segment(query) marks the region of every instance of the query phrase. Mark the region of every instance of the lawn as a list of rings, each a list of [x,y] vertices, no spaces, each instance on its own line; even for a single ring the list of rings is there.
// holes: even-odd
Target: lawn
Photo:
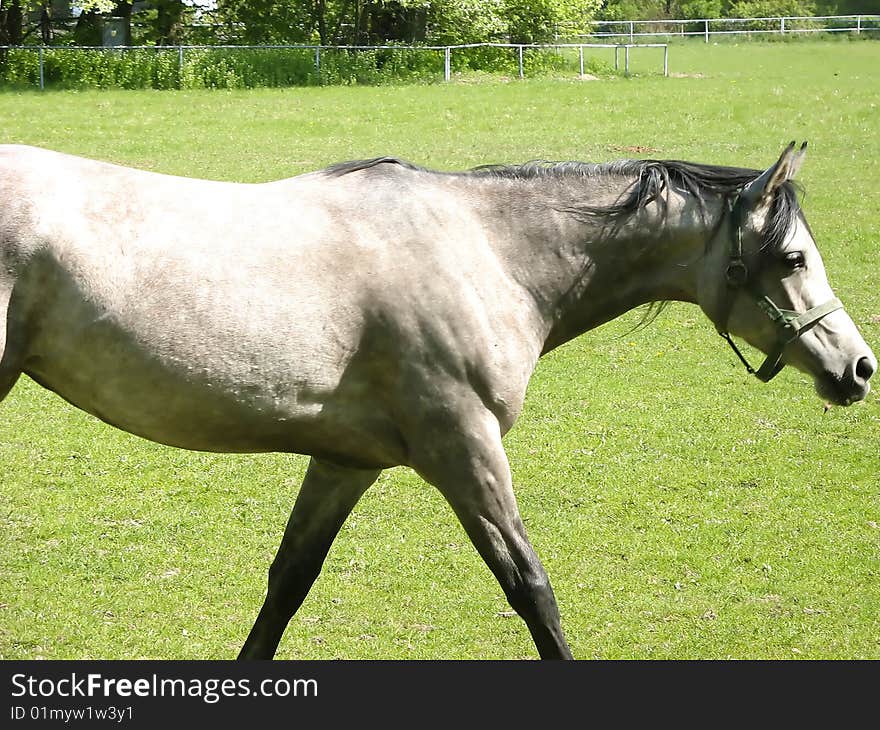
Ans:
[[[825,412],[806,377],[788,369],[768,386],[748,377],[696,307],[674,304],[647,328],[632,331],[640,315],[633,312],[551,353],[539,363],[521,419],[506,440],[524,521],[554,584],[569,642],[578,658],[880,658],[880,411],[875,393],[864,404]],[[877,171],[880,42],[820,42],[673,45],[668,78],[647,74],[630,78],[462,82],[445,85],[226,91],[0,92],[0,141],[27,143],[169,173],[228,180],[261,181],[297,174],[342,160],[390,154],[444,170],[541,158],[600,161],[637,155],[759,167],[770,165],[790,139],[809,139],[810,153],[800,177],[807,191],[804,205],[836,292],[875,350],[880,350],[880,296],[876,250],[880,188]],[[307,460],[291,455],[209,455],[165,448],[112,429],[23,378],[0,409],[0,658],[231,658],[238,652],[262,600],[266,575]],[[385,472],[347,521],[310,596],[287,630],[278,655],[284,658],[530,658],[537,655],[525,630],[437,492],[403,468]]]

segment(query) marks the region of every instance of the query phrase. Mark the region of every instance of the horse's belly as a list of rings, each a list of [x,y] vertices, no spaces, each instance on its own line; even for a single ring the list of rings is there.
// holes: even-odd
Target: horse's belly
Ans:
[[[79,408],[118,428],[157,442],[188,449],[219,451],[255,451],[280,450],[294,439],[297,428],[320,416],[320,404],[291,395],[274,397],[270,392],[262,392],[253,385],[231,389],[219,379],[205,379],[159,368],[144,368],[120,362],[118,370],[103,369],[100,362],[93,361],[88,372],[81,370],[75,376],[69,369],[73,361],[68,358],[62,367],[54,367],[50,361],[41,359],[25,371],[35,380]]]
[[[323,353],[255,349],[246,343],[227,341],[218,335],[202,337],[201,349],[194,353],[183,339],[168,331],[164,346],[139,344],[136,335],[105,322],[66,338],[59,330],[51,337],[43,337],[28,359],[24,371],[36,381],[79,408],[120,429],[159,443],[192,450],[241,453],[279,451],[317,455],[351,464],[390,465],[404,458],[393,425],[386,420],[380,401],[364,397],[364,385],[355,383],[356,396],[349,394],[343,381],[344,365]]]
[[[195,380],[181,381],[173,377],[132,378],[124,382],[114,379],[88,387],[72,387],[70,382],[57,383],[50,370],[46,372],[31,371],[29,375],[77,407],[122,430],[158,443],[192,450],[230,453],[285,452],[314,455],[346,465],[370,467],[395,465],[403,462],[405,451],[395,428],[375,403],[352,402],[330,395],[320,399],[303,391],[277,396],[251,388],[246,390],[220,388],[216,382]]]

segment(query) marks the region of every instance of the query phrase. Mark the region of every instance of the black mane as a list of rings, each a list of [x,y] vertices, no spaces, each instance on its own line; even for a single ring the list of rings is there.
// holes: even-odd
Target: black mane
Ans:
[[[701,203],[707,196],[719,196],[729,200],[735,199],[747,185],[759,177],[763,171],[756,169],[695,163],[677,160],[646,160],[624,160],[600,164],[577,162],[557,162],[533,161],[518,165],[495,166],[491,165],[477,168],[465,174],[520,180],[573,177],[577,178],[616,177],[634,178],[633,182],[614,203],[603,206],[580,205],[566,210],[574,214],[594,218],[607,218],[616,225],[656,201],[661,207],[665,206],[665,192],[672,189],[691,195]],[[763,233],[765,248],[776,249],[782,245],[799,212],[798,189],[793,183],[787,182],[779,188],[772,205]]]
[[[731,201],[764,172],[756,169],[695,163],[676,160],[623,160],[598,164],[573,161],[558,162],[532,161],[515,165],[488,165],[461,172],[436,172],[393,157],[381,157],[368,160],[357,160],[334,165],[325,171],[328,175],[339,176],[385,164],[392,164],[410,170],[435,174],[520,180],[616,177],[633,178],[633,182],[623,190],[617,200],[608,205],[593,206],[586,203],[564,210],[575,215],[608,220],[615,226],[655,201],[664,208],[667,190],[675,190],[692,196],[701,203],[707,197],[720,197]],[[782,245],[799,212],[798,189],[790,181],[778,188],[763,234],[765,246],[773,249]]]

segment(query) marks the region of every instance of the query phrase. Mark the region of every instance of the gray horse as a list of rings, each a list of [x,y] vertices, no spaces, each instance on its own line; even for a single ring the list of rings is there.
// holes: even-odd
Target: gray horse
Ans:
[[[240,657],[271,658],[291,617],[305,598],[341,525],[382,469],[407,464],[442,492],[546,658],[570,658],[549,579],[527,538],[516,504],[502,438],[519,415],[529,379],[540,355],[639,305],[676,300],[697,303],[745,363],[730,334],[736,334],[769,355],[755,374],[767,381],[787,363],[812,376],[822,399],[845,406],[866,396],[877,361],[828,285],[823,264],[790,182],[805,153],[791,145],[766,172],[672,161],[626,161],[607,164],[540,163],[439,174],[390,158],[348,163],[294,178],[252,186],[163,176],[23,146],[0,146],[0,399],[22,373],[109,424],[151,440],[181,448],[220,452],[297,452],[312,457],[269,577],[267,597]]]

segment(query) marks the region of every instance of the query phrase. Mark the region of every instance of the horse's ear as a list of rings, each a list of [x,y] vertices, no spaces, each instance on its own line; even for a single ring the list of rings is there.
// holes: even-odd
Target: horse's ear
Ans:
[[[805,141],[799,149],[795,150],[795,142],[792,141],[784,151],[777,162],[746,187],[742,194],[745,199],[755,206],[769,203],[777,189],[786,182],[792,179],[799,169],[805,157],[807,144]]]
[[[805,140],[798,150],[794,153],[791,161],[789,165],[789,170],[787,179],[790,180],[796,176],[800,169],[806,156],[807,147],[807,143]]]

